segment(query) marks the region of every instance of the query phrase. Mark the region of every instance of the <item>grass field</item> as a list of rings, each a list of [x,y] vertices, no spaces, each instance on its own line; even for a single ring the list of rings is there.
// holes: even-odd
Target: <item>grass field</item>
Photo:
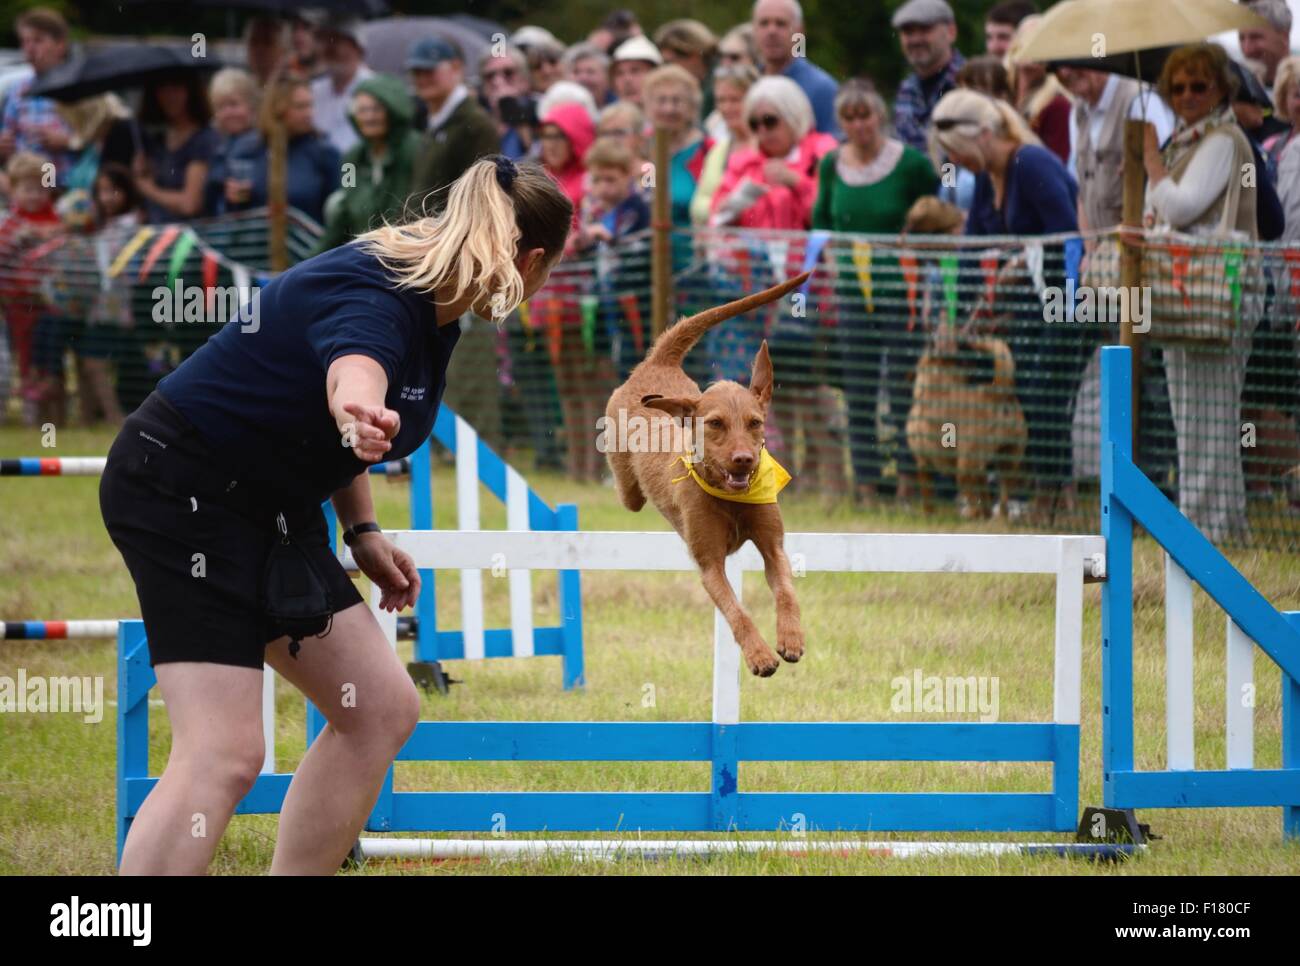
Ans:
[[[813,574],[798,580],[809,648],[805,661],[762,681],[746,677],[742,685],[743,720],[972,720],[976,715],[897,714],[890,707],[896,675],[997,676],[1002,721],[1051,720],[1053,578],[973,575],[918,576]],[[710,707],[712,608],[693,574],[590,574],[583,576],[587,688],[562,692],[558,658],[451,663],[450,672],[467,683],[424,700],[424,718],[453,720],[708,720]],[[570,860],[371,863],[355,874],[481,873],[769,873],[1300,874],[1300,844],[1282,845],[1279,809],[1148,811],[1140,815],[1161,837],[1141,859],[1116,867],[1050,858],[928,858],[731,856],[700,860],[581,863]],[[114,869],[114,705],[99,724],[84,724],[80,715],[0,714],[0,874],[111,874]],[[132,585],[100,522],[95,478],[0,480],[0,619],[114,618],[139,615]],[[757,763],[742,767],[744,790],[1035,791],[1049,786],[1048,764]],[[477,763],[398,766],[397,789],[492,790],[707,790],[707,763]],[[1142,540],[1135,559],[1137,747],[1138,767],[1162,767],[1164,755],[1163,575],[1158,549]],[[1224,622],[1215,604],[1197,590],[1197,765],[1224,766]],[[105,701],[115,701],[115,643],[108,641],[0,642],[0,675],[103,675]],[[1081,805],[1100,804],[1099,586],[1085,588]],[[813,498],[783,499],[788,530],[883,531],[975,529],[947,517],[932,521],[825,508]],[[612,490],[542,475],[529,478],[548,502],[577,502],[583,529],[665,529],[651,511],[632,516],[619,506]],[[213,863],[216,874],[258,874],[268,869],[275,839],[275,816],[234,818]],[[1276,606],[1300,610],[1300,557],[1275,553],[1236,552],[1231,559]],[[1279,766],[1280,674],[1263,656],[1257,660],[1256,764]],[[0,429],[0,456],[105,454],[111,432],[61,430],[57,450],[42,450],[36,430]],[[303,701],[282,683],[277,706],[278,766],[291,771],[304,748]],[[405,526],[406,486],[375,480],[380,523]],[[759,574],[746,577],[746,601],[770,641],[772,601]],[[454,573],[439,578],[440,624],[458,626]],[[507,623],[506,582],[487,580],[489,626]],[[155,708],[150,769],[160,772],[169,742],[162,707]],[[537,621],[555,622],[554,580],[536,578]],[[1054,836],[908,835],[899,838],[1050,840]],[[505,513],[485,499],[484,527],[503,527]],[[436,492],[454,493],[449,470],[439,470]],[[454,506],[438,506],[438,525],[454,526]]]

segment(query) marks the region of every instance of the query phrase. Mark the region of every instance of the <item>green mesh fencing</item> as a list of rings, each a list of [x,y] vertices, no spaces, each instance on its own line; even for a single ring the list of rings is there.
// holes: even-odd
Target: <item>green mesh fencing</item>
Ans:
[[[1144,240],[1144,284],[1132,290],[1120,286],[1120,242],[1114,235],[1019,238],[910,237],[704,229],[674,232],[670,245],[675,313],[680,317],[755,291],[815,266],[814,279],[802,292],[711,330],[686,360],[686,371],[701,384],[720,378],[747,382],[756,351],[767,340],[778,381],[766,431],[767,447],[794,475],[791,492],[915,512],[917,528],[945,529],[963,518],[990,518],[1003,526],[1047,532],[1096,532],[1099,467],[1098,349],[1119,341],[1122,313],[1131,311],[1142,350],[1136,455],[1144,471],[1214,540],[1228,544],[1300,549],[1300,359],[1297,348],[1300,248],[1150,236]],[[42,418],[56,397],[71,420],[104,416],[84,410],[85,380],[105,371],[124,412],[213,332],[221,319],[156,321],[159,287],[219,285],[257,284],[269,275],[265,212],[192,223],[196,239],[180,257],[174,241],[145,267],[155,235],[121,267],[112,264],[131,237],[68,236],[60,245],[37,239],[0,244],[0,301],[15,349],[0,375],[10,421]],[[467,316],[451,366],[445,399],[513,462],[595,482],[607,473],[596,442],[608,394],[644,355],[652,339],[650,235],[643,232],[565,259],[542,290],[500,325]],[[291,261],[307,256],[319,227],[294,212],[288,233]]]

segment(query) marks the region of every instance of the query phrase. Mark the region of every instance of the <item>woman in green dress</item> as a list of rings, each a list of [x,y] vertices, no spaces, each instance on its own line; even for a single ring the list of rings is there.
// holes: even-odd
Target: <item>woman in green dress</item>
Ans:
[[[910,402],[910,374],[921,351],[922,333],[907,331],[907,312],[902,310],[904,288],[895,256],[872,257],[866,265],[855,264],[851,239],[836,239],[837,287],[847,284],[853,293],[842,304],[851,307],[839,316],[853,477],[859,502],[874,503],[886,458],[876,435],[876,406],[883,377],[889,404],[888,424],[894,428],[898,479],[897,499],[909,499],[914,467],[902,433]],[[812,217],[812,229],[868,234],[900,234],[909,208],[920,198],[935,193],[938,181],[930,160],[889,134],[887,106],[871,84],[854,79],[841,86],[834,106],[847,141],[822,159],[818,179],[819,190]],[[858,281],[862,270],[872,279],[869,298]]]

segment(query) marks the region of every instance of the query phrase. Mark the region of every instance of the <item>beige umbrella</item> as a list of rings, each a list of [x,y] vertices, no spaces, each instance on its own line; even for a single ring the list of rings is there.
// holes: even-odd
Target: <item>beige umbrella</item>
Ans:
[[[1018,62],[1037,62],[1102,56],[1198,42],[1221,32],[1267,26],[1267,22],[1244,6],[1230,0],[1063,0],[1047,10],[1035,31],[1012,57]]]
[[[1061,0],[1044,14],[1036,29],[1009,56],[1013,62],[1024,63],[1101,58],[1130,53],[1138,60],[1143,50],[1201,42],[1221,32],[1267,26],[1267,22],[1246,7],[1230,0]],[[1123,181],[1124,185],[1123,219],[1126,226],[1141,225],[1145,179],[1143,160],[1144,123],[1129,119],[1125,125]],[[1132,413],[1134,442],[1141,439],[1138,428],[1142,363],[1141,339],[1132,329],[1131,306],[1127,302],[1121,332],[1121,343],[1132,347]],[[1133,291],[1142,285],[1142,249],[1121,239],[1121,286]]]

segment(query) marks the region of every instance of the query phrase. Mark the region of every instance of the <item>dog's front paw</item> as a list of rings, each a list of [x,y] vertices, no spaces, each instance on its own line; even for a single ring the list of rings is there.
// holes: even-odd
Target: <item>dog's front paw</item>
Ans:
[[[791,622],[790,626],[784,627],[778,626],[777,643],[777,651],[782,659],[790,663],[797,663],[804,655],[805,647],[804,635],[800,625],[796,622]]]
[[[758,647],[754,647],[745,651],[744,656],[749,669],[755,676],[764,677],[771,677],[781,665],[775,653],[765,645]]]

